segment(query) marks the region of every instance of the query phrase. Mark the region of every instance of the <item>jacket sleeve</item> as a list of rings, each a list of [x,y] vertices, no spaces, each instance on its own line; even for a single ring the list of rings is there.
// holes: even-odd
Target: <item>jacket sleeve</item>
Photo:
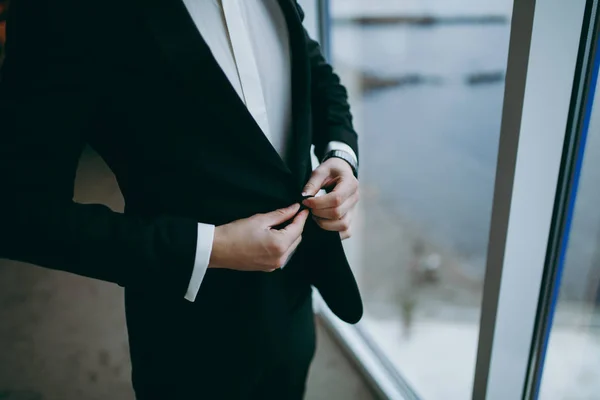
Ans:
[[[311,38],[305,29],[308,55],[310,63],[311,77],[312,108],[314,125],[314,141],[316,155],[320,159],[324,154],[327,144],[333,141],[343,142],[350,146],[358,158],[358,138],[353,126],[349,103],[347,90],[342,84],[339,77],[323,55],[319,43]],[[302,20],[304,19],[304,13],[301,7],[296,3],[298,11]]]
[[[101,204],[79,204],[73,201],[75,175],[78,161],[92,123],[101,111],[102,97],[99,87],[102,79],[96,63],[101,64],[103,48],[99,48],[85,11],[79,5],[89,3],[73,0],[21,0],[12,3],[9,12],[6,54],[0,85],[0,257],[16,260],[116,283],[125,286],[136,284],[146,285],[161,282],[166,291],[184,297],[193,268],[197,233],[197,221],[167,215],[151,219],[140,218],[115,212]]]

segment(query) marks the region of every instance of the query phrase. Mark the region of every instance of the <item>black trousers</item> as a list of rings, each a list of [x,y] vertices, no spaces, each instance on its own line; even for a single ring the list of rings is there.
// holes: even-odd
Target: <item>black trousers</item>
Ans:
[[[194,351],[187,353],[181,348],[174,346],[174,350],[189,358],[186,362],[179,361],[178,365],[187,364],[186,367],[175,373],[166,366],[157,366],[156,379],[141,376],[133,380],[137,400],[169,400],[300,400],[304,397],[307,375],[316,350],[316,337],[311,295],[303,298],[291,312],[291,328],[287,337],[283,338],[276,356],[272,354],[253,355],[252,349],[241,349],[235,341],[235,335],[221,339],[219,334],[198,338],[199,342]],[[173,373],[166,379],[166,374]]]

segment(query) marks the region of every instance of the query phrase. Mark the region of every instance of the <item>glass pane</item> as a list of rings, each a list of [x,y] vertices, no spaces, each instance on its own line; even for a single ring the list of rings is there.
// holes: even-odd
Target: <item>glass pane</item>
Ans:
[[[568,245],[563,268],[558,300],[554,313],[554,318],[546,355],[540,395],[541,400],[575,399],[579,400],[598,399],[600,391],[600,210],[598,206],[600,202],[600,104],[596,87],[595,104],[593,106],[573,216]]]
[[[481,1],[463,0],[397,1],[331,0],[332,38],[331,52],[334,65],[348,87],[361,143],[361,174],[362,196],[357,233],[346,245],[365,300],[366,312],[362,325],[363,330],[389,359],[409,385],[424,399],[465,399],[471,397],[478,338],[479,322],[500,127],[512,5],[512,0]]]

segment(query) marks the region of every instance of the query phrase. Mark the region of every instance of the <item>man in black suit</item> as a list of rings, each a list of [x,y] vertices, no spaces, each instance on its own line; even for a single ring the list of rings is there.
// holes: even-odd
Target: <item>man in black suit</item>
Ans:
[[[357,138],[351,120],[346,91],[302,26],[303,12],[294,0],[125,0],[113,5],[73,0],[18,0],[10,7],[5,61],[0,86],[0,111],[4,122],[0,136],[0,256],[124,285],[134,387],[138,399],[301,399],[306,377],[315,348],[310,286],[315,286],[334,313],[351,324],[360,320],[363,306],[340,241],[349,234],[351,212],[358,200],[357,169]],[[73,203],[73,182],[78,159],[85,143],[94,147],[114,172],[126,203],[123,215],[98,204]],[[322,164],[311,174],[310,149],[313,144]],[[314,198],[321,188],[329,193]]]

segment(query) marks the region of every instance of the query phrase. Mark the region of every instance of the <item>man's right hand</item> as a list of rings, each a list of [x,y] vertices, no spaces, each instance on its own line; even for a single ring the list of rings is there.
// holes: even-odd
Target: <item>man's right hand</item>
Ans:
[[[209,268],[224,268],[243,271],[258,271],[271,272],[284,266],[301,241],[305,223],[309,214],[308,209],[298,213],[300,205],[295,203],[294,205],[265,214],[259,214],[227,224],[216,227],[214,237],[212,250],[210,259]],[[276,227],[294,218],[284,229],[276,229]]]

